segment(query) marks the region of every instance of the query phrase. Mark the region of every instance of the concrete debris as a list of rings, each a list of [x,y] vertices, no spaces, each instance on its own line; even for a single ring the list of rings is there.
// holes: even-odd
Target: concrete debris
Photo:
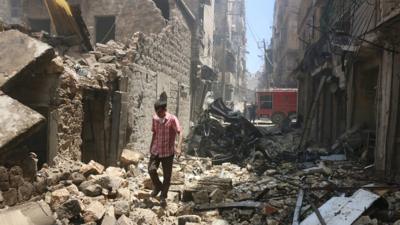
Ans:
[[[94,174],[94,175],[101,174],[104,170],[104,166],[92,160],[87,164],[85,164],[81,167],[80,171],[83,175],[87,177],[88,176]]]
[[[26,106],[25,106],[16,100],[11,98],[3,94],[0,90],[0,110],[1,114],[0,123],[0,150],[7,148],[13,148],[9,145],[22,140],[15,140],[17,139],[21,139],[31,134],[36,131],[44,120],[43,116]],[[0,71],[0,77],[5,77],[1,73]],[[9,58],[7,57],[1,57],[4,58]],[[2,68],[1,64],[0,68]]]
[[[132,164],[137,165],[144,157],[143,153],[135,151],[130,150],[128,149],[124,149],[121,155],[120,161],[122,165],[127,167],[128,166]]]
[[[36,67],[40,67],[50,62],[53,58],[55,53],[52,47],[16,30],[9,30],[4,32],[0,32],[0,55],[5,56],[0,58],[0,87],[8,86],[6,88],[10,88],[11,83],[18,81],[23,76],[28,75],[30,69]]]
[[[83,218],[86,223],[99,221],[103,216],[105,212],[105,208],[102,203],[101,203],[98,201],[93,201],[84,209],[83,214]]]
[[[384,225],[398,223],[400,208],[400,188],[396,186],[382,186],[376,189],[364,187],[373,177],[363,164],[353,160],[352,154],[359,155],[360,145],[363,141],[359,129],[343,134],[331,149],[308,145],[305,151],[297,151],[296,147],[300,141],[300,131],[283,132],[275,127],[260,128],[253,125],[242,116],[226,107],[222,100],[215,100],[205,111],[189,137],[186,155],[175,161],[170,190],[167,199],[167,207],[163,208],[158,197],[151,197],[153,186],[147,172],[148,156],[140,152],[141,148],[121,147],[116,155],[112,150],[104,154],[97,154],[110,141],[108,137],[103,139],[105,133],[119,133],[108,129],[103,133],[101,145],[84,143],[82,138],[92,138],[93,126],[89,132],[83,124],[91,107],[106,109],[95,116],[113,114],[112,103],[120,93],[114,90],[113,86],[127,86],[124,76],[134,72],[144,89],[163,80],[155,73],[141,73],[141,66],[128,65],[127,60],[134,62],[146,60],[146,65],[154,63],[160,72],[166,69],[160,62],[143,58],[135,51],[154,51],[141,48],[142,41],[133,41],[126,46],[113,41],[103,44],[98,43],[95,50],[85,54],[78,54],[70,49],[62,56],[55,57],[53,48],[26,35],[13,31],[0,32],[0,55],[12,55],[0,58],[0,85],[4,93],[0,91],[0,150],[11,150],[2,152],[0,159],[12,152],[21,158],[21,154],[32,150],[20,145],[39,129],[45,118],[18,100],[7,96],[10,87],[33,66],[49,74],[57,75],[56,82],[47,85],[56,89],[55,95],[45,101],[55,101],[52,117],[45,119],[58,121],[45,128],[57,130],[54,135],[59,141],[52,156],[51,166],[44,164],[37,170],[37,160],[32,153],[29,160],[19,160],[0,167],[0,208],[9,208],[0,212],[0,221],[13,221],[9,224],[27,224],[28,219],[39,217],[40,224],[100,224],[104,225],[163,224],[232,225],[290,224],[294,221],[303,221],[313,217],[313,222],[318,223],[316,212],[336,218],[347,212],[352,216],[347,222],[378,224]],[[341,209],[325,210],[323,206],[331,204],[330,199],[341,199],[345,203]],[[370,196],[370,201],[361,203],[358,189],[364,186],[363,192]],[[136,103],[138,109],[142,109],[144,95],[145,89]],[[122,130],[142,134],[136,127],[124,127]],[[144,115],[136,109],[128,112],[137,115],[141,123]],[[137,33],[133,38],[148,42],[154,39],[144,39],[143,34]],[[347,210],[351,202],[359,204],[357,210]],[[104,96],[104,103],[96,106],[98,95]],[[107,118],[96,118],[107,123],[103,126],[112,127]],[[34,215],[27,216],[24,211],[34,210]],[[155,40],[169,37],[153,35]],[[176,72],[170,64],[167,69]],[[135,97],[121,95],[123,99]],[[42,207],[45,212],[36,212]],[[121,131],[121,136],[129,136]],[[158,54],[166,50],[157,50]],[[177,90],[168,90],[184,94]],[[124,119],[112,117],[118,121]],[[80,163],[80,159],[89,163]]]

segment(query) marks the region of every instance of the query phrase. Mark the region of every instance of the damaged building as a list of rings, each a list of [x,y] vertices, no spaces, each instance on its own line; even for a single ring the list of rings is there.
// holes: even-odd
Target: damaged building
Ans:
[[[9,58],[2,58],[1,64],[2,88],[5,110],[15,105],[15,110],[21,108],[21,116],[28,120],[18,126],[12,133],[4,132],[2,147],[5,152],[17,147],[27,152],[36,152],[41,163],[52,163],[58,156],[88,162],[92,159],[105,165],[115,165],[124,147],[147,152],[151,135],[150,123],[154,110],[153,103],[163,91],[168,94],[168,110],[180,118],[184,130],[189,131],[190,105],[191,35],[188,19],[181,4],[171,0],[167,5],[164,1],[143,0],[118,2],[99,4],[92,1],[70,1],[70,10],[75,15],[77,9],[80,16],[73,19],[78,25],[83,21],[91,38],[87,46],[93,46],[94,51],[86,52],[75,46],[71,46],[71,41],[59,33],[66,34],[65,30],[59,29],[59,13],[50,14],[52,5],[43,1],[21,1],[19,14],[11,17],[12,7],[0,9],[4,21],[29,26],[35,38],[12,29],[1,33],[2,55],[12,52],[13,56]],[[12,127],[5,124],[17,119],[6,117],[3,128]],[[37,47],[31,49],[32,53],[27,54],[26,49],[30,49],[33,42]],[[21,39],[20,46],[15,46],[14,39]]]
[[[272,87],[288,88],[294,88],[298,86],[296,80],[289,76],[299,62],[299,45],[300,41],[297,36],[298,17],[299,5],[301,1],[295,0],[278,0],[275,2],[274,13],[274,19],[273,33],[271,41],[271,52],[265,54],[268,54],[272,64],[272,71],[266,73],[271,73],[269,80],[269,82]]]
[[[387,180],[398,181],[399,175],[397,163],[399,154],[397,149],[398,125],[398,101],[399,83],[397,74],[398,50],[399,39],[396,32],[399,14],[397,9],[399,5],[398,1],[351,2],[347,1],[301,1],[299,16],[298,36],[301,41],[300,49],[304,57],[299,65],[292,75],[297,76],[299,83],[299,114],[304,120],[304,135],[302,147],[315,144],[329,148],[340,142],[345,142],[350,145],[351,151],[356,151],[362,161],[373,163],[375,171]],[[359,137],[354,139],[355,132]]]
[[[242,0],[235,0],[233,1],[223,0],[215,2],[215,13],[214,52],[215,67],[218,71],[219,82],[214,86],[213,91],[217,97],[221,97],[226,101],[234,101],[241,102],[246,93],[246,78],[245,74],[246,70],[246,58],[245,54],[246,50],[246,43],[245,2]]]

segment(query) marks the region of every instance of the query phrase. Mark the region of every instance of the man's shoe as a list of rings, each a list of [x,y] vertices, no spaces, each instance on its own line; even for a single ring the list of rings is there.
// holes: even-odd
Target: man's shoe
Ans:
[[[160,204],[162,208],[165,208],[167,206],[167,202],[165,198],[161,198],[160,200]]]
[[[156,197],[160,192],[160,190],[153,190],[150,195],[152,197]]]

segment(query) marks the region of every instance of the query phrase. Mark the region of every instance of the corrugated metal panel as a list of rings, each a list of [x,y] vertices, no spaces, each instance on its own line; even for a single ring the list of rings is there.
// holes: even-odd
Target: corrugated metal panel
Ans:
[[[319,210],[327,225],[350,225],[357,219],[361,216],[363,212],[369,208],[380,196],[365,190],[361,189],[356,192],[350,197],[334,197],[332,198],[322,206],[319,209]],[[302,221],[300,225],[321,225],[315,213],[314,213]]]

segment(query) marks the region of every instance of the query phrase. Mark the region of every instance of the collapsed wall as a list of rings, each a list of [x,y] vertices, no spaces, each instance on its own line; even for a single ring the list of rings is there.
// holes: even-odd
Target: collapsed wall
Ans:
[[[165,27],[161,33],[157,34],[146,35],[142,33],[136,33],[133,38],[130,44],[133,48],[134,52],[132,60],[133,64],[130,65],[131,72],[129,80],[128,91],[129,95],[128,100],[128,123],[132,133],[129,140],[135,149],[146,152],[149,148],[152,134],[151,131],[151,120],[154,113],[154,102],[164,90],[168,96],[168,111],[178,117],[185,132],[188,132],[189,127],[190,105],[189,87],[190,83],[190,45],[191,35],[189,30],[182,20],[173,20]]]

